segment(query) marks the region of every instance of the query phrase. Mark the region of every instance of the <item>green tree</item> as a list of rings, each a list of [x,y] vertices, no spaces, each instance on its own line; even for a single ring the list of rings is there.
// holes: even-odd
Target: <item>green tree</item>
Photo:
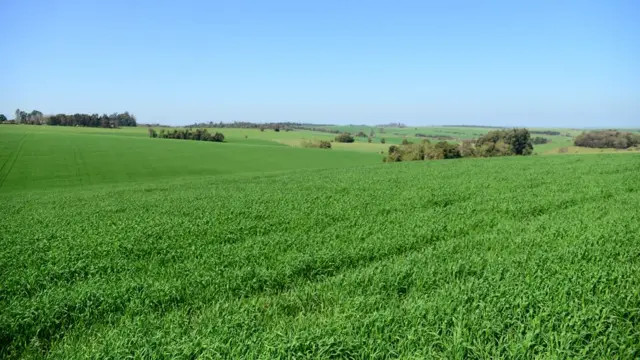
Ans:
[[[351,134],[345,132],[335,137],[335,141],[337,142],[346,143],[352,143],[355,141],[354,137],[350,135]]]
[[[8,120],[7,119],[5,115],[4,114],[0,114],[0,122],[4,122]]]

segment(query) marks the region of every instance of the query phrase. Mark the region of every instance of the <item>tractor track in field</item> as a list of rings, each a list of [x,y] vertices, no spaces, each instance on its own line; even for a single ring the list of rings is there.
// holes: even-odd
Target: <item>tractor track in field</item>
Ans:
[[[21,139],[18,146],[16,150],[14,150],[7,161],[0,168],[0,187],[1,189],[6,179],[11,172],[16,161],[22,151],[27,133]],[[7,169],[6,173],[2,176],[2,172],[8,163],[11,163]]]

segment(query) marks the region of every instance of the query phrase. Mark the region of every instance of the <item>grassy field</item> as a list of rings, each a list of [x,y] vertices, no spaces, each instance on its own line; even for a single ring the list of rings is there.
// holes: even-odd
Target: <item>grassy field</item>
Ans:
[[[223,144],[146,138],[140,129],[122,131],[0,126],[0,357],[68,359],[177,358],[415,358],[638,358],[640,354],[640,251],[640,157],[637,153],[468,159],[388,164],[379,163],[379,156],[363,152],[242,144],[242,133]]]

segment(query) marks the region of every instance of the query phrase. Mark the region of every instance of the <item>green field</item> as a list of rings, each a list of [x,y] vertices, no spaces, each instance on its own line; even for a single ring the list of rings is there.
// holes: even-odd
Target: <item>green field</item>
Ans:
[[[147,138],[145,128],[116,130],[14,126],[0,127],[0,358],[101,359],[146,358],[208,359],[213,358],[353,358],[357,359],[574,358],[634,359],[640,357],[640,160],[637,152],[467,159],[383,164],[375,151],[327,150],[286,147],[278,142],[331,134],[224,129],[228,143],[218,143]]]

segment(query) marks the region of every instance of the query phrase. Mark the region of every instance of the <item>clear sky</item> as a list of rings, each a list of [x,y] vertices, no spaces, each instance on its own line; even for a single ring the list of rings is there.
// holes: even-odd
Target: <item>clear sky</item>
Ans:
[[[131,111],[143,123],[186,124],[202,121],[286,121],[347,124],[402,122],[413,125],[462,124],[589,127],[640,127],[640,0],[465,1],[279,0],[250,1],[74,0],[0,0],[2,31],[0,38],[0,112],[12,119],[15,108],[29,111],[36,108],[44,113],[104,113]]]

